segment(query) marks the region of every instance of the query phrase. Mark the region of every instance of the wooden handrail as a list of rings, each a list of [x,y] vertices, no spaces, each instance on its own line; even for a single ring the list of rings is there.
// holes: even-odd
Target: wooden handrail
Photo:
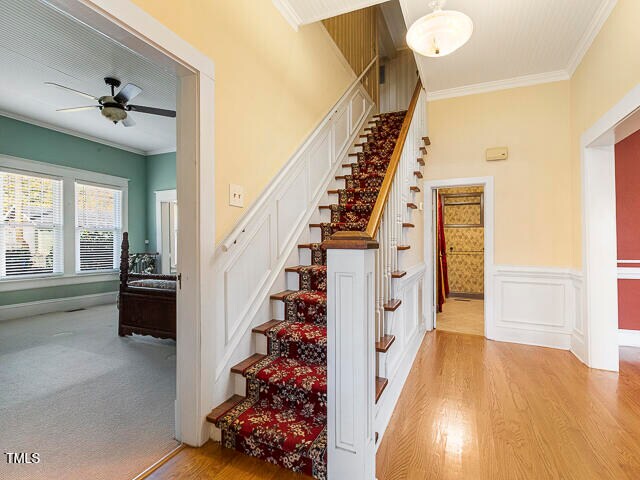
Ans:
[[[416,85],[393,152],[375,204],[374,205],[367,227],[365,231],[343,231],[334,233],[329,240],[325,242],[325,248],[354,248],[354,241],[364,242],[361,248],[376,248],[369,242],[374,242],[379,228],[384,210],[402,154],[404,146],[414,114],[422,86],[420,78],[419,78]],[[348,243],[340,244],[348,240]]]

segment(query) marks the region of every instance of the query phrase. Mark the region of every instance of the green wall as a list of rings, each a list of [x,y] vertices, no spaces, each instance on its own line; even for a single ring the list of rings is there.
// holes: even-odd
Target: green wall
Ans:
[[[149,243],[147,250],[153,252],[157,251],[156,238],[156,230],[155,191],[176,189],[176,152],[168,153],[148,156],[146,157],[147,193],[147,236]]]
[[[0,116],[0,154],[12,156],[123,177],[129,179],[128,200],[129,231],[131,250],[141,252],[146,250],[144,240],[151,236],[155,245],[155,226],[152,234],[146,232],[151,220],[155,225],[155,205],[153,205],[152,216],[148,216],[148,199],[154,193],[148,194],[148,176],[152,176],[153,180],[149,185],[153,187],[170,183],[168,177],[173,174],[172,186],[155,189],[175,188],[175,153],[148,157],[58,132],[23,122]],[[109,292],[117,290],[117,282],[112,281],[5,292],[0,295],[0,305],[8,305],[57,298]],[[156,174],[155,158],[159,159],[158,165],[166,173]],[[170,159],[173,154],[173,170],[170,170]]]

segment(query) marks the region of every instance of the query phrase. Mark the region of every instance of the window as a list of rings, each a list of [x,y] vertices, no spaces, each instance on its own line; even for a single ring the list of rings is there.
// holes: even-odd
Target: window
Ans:
[[[15,278],[32,275],[63,274],[63,220],[62,183],[60,179],[30,174],[15,173],[10,171],[0,171],[0,279]]]
[[[75,182],[76,228],[76,272],[90,272],[110,270],[117,270],[119,263],[119,255],[122,233],[122,190]]]

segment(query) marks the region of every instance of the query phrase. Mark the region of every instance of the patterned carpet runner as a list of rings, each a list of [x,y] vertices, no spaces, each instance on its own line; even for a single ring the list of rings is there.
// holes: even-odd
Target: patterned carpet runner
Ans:
[[[294,471],[301,472],[322,480],[326,479],[327,352],[326,325],[326,253],[318,242],[312,246],[312,265],[299,267],[299,290],[285,297],[285,320],[267,331],[268,355],[245,371],[247,390],[246,399],[217,419],[216,424],[222,431],[222,445]],[[323,242],[338,230],[365,230],[399,134],[406,111],[382,115],[371,129],[356,163],[352,164],[352,174],[345,177],[346,188],[339,190],[339,203],[331,206],[331,222],[321,224]]]

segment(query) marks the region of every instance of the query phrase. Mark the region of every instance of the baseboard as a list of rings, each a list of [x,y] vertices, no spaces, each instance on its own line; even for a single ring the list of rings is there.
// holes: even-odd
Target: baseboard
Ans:
[[[0,306],[0,321],[10,320],[44,314],[66,311],[75,309],[84,308],[113,303],[117,302],[117,292],[103,293],[52,299],[10,305]]]
[[[625,346],[640,347],[640,330],[633,330],[619,329],[619,346]]]
[[[510,343],[514,343],[551,348],[566,350],[571,350],[571,334],[564,332],[553,332],[542,330],[527,329],[521,328],[495,327],[494,332],[495,334],[492,340]]]
[[[426,331],[422,330],[415,338],[412,345],[406,351],[404,357],[400,362],[400,366],[395,373],[386,388],[377,409],[374,422],[375,426],[375,431],[378,432],[378,441],[376,445],[376,451],[381,444],[382,439],[389,423],[405,383],[413,365],[416,357],[425,335]]]

